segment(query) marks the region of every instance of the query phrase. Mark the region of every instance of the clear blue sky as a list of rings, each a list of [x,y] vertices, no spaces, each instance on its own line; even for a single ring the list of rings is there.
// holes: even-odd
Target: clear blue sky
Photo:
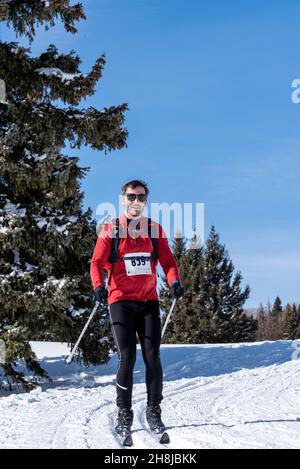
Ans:
[[[299,301],[300,257],[300,159],[300,106],[291,102],[291,82],[300,76],[299,46],[300,42],[300,5],[298,1],[258,0],[247,1],[145,0],[83,0],[88,20],[80,24],[78,36],[67,34],[59,24],[48,32],[40,31],[31,49],[36,55],[53,42],[63,53],[74,49],[83,60],[82,71],[87,73],[98,56],[105,52],[107,61],[103,79],[99,83],[96,93],[82,105],[100,108],[127,102],[130,109],[126,115],[126,125],[129,131],[128,148],[108,155],[84,148],[77,152],[82,166],[90,166],[91,170],[83,183],[86,207],[91,206],[94,212],[98,204],[104,201],[116,202],[121,185],[129,179],[141,178],[149,182],[152,202],[203,202],[205,206],[205,236],[213,223],[234,262],[236,270],[241,270],[244,284],[250,284],[251,295],[245,306],[254,307],[280,296],[284,302]],[[1,40],[11,40],[15,37],[2,24]]]

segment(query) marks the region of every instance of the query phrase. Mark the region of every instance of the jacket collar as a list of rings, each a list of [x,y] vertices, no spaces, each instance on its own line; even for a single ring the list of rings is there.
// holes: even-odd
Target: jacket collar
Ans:
[[[120,224],[127,225],[133,220],[127,218],[125,214],[123,213],[119,219]],[[144,216],[142,215],[139,219],[135,219],[135,223],[132,224],[135,226],[136,226],[137,221],[141,223],[142,227],[145,224],[147,224],[147,220],[149,220]]]
[[[144,236],[148,234],[148,218],[142,215],[139,219],[135,219],[135,223],[133,219],[128,219],[124,213],[119,219],[119,224],[124,227],[123,230],[126,226],[126,232],[129,227],[129,231],[133,237],[140,236],[140,235]],[[129,222],[133,221],[133,223],[132,224]]]

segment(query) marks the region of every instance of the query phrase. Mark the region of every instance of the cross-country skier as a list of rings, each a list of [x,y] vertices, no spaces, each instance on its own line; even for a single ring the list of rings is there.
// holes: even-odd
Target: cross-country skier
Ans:
[[[123,185],[121,198],[124,209],[123,215],[104,226],[99,235],[92,258],[90,273],[96,299],[101,302],[107,298],[107,292],[103,275],[104,268],[108,273],[108,299],[111,326],[118,353],[119,363],[116,380],[118,414],[116,432],[122,435],[130,434],[133,419],[132,402],[133,373],[136,357],[136,332],[140,341],[142,353],[146,368],[147,401],[146,416],[150,429],[156,433],[164,432],[165,427],[162,421],[160,404],[162,400],[163,376],[160,355],[161,331],[160,311],[157,293],[156,266],[159,260],[171,290],[172,298],[180,299],[184,293],[177,264],[170,249],[167,238],[160,224],[143,216],[149,190],[145,181],[133,180]]]

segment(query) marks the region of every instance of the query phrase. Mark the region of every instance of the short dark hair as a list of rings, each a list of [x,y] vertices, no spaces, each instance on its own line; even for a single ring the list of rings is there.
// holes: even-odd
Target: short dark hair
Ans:
[[[149,193],[150,192],[146,182],[139,180],[132,180],[123,185],[122,189],[122,193],[123,195],[125,194],[128,187],[130,187],[133,189],[137,188],[138,187],[142,187],[146,190],[145,191],[147,198]]]

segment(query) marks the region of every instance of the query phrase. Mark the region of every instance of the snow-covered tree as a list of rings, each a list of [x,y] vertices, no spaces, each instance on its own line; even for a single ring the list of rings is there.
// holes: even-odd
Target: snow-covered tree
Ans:
[[[89,263],[96,240],[96,224],[91,217],[91,210],[83,211],[80,184],[88,169],[78,166],[78,157],[71,157],[61,152],[67,141],[74,149],[88,144],[94,149],[106,152],[125,147],[128,133],[124,127],[124,114],[128,106],[124,104],[100,110],[90,107],[86,109],[79,106],[83,98],[92,95],[104,69],[105,56],[99,57],[89,73],[85,74],[80,70],[81,61],[74,51],[62,55],[53,44],[38,57],[32,57],[30,49],[21,47],[15,42],[10,43],[0,42],[0,77],[6,84],[6,99],[0,103],[0,338],[6,344],[6,358],[1,367],[8,380],[14,380],[26,387],[31,387],[37,376],[45,376],[29,346],[29,339],[63,340],[74,343],[93,305],[89,272]],[[33,40],[37,24],[44,24],[48,29],[59,16],[68,32],[76,33],[75,22],[85,17],[81,5],[70,6],[70,0],[27,1],[13,0],[8,5],[7,24],[19,34]],[[96,318],[81,345],[83,363],[98,363],[107,360],[110,343],[108,335],[107,304],[102,315]],[[28,369],[32,371],[34,378],[30,383],[17,371],[15,364],[18,359],[24,359]]]

